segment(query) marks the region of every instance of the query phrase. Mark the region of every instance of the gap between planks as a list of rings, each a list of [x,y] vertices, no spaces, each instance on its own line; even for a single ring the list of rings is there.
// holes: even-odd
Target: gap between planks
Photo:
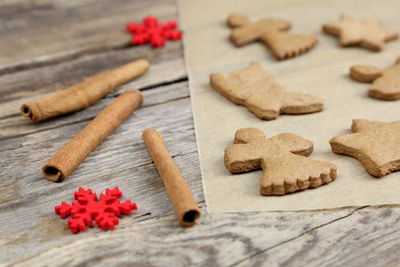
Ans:
[[[49,66],[54,65],[58,63],[70,61],[84,56],[93,55],[113,51],[127,49],[132,47],[131,42],[126,42],[128,43],[110,45],[110,46],[101,47],[97,47],[87,48],[80,51],[73,51],[61,53],[56,54],[48,56],[42,56],[29,61],[24,62],[20,62],[14,65],[10,65],[2,68],[0,68],[0,75],[9,74],[14,73],[19,71],[28,70],[40,67]]]
[[[321,228],[336,222],[340,220],[346,219],[346,218],[351,216],[356,212],[362,209],[364,209],[371,206],[364,206],[353,209],[349,214],[348,214],[338,218],[334,219],[331,221],[322,224],[305,231],[296,236],[292,238],[282,242],[276,245],[269,247],[258,252],[228,266],[231,266],[229,267],[238,266],[246,261],[264,253],[270,250],[274,249],[291,242],[296,240],[297,239],[301,238],[301,237],[314,231]],[[380,206],[378,207],[383,207],[384,205]]]
[[[118,258],[117,263],[132,264],[147,264],[156,263],[166,265],[176,262],[178,267],[190,264],[196,266],[235,266],[249,259],[255,258],[265,252],[293,242],[304,236],[336,224],[347,224],[343,221],[350,220],[350,225],[358,218],[350,219],[356,214],[364,216],[358,212],[363,210],[373,216],[379,214],[379,209],[386,206],[372,207],[365,207],[354,208],[346,214],[312,226],[308,229],[301,231],[293,237],[288,237],[274,245],[268,245],[251,256],[229,264],[229,259],[238,255],[227,253],[239,248],[234,243],[247,243],[247,235],[251,232],[249,228],[256,227],[255,231],[259,232],[261,217],[279,217],[279,212],[263,213],[239,213],[244,229],[234,225],[235,214],[207,215],[203,204],[202,209],[204,217],[200,222],[196,229],[185,229],[175,226],[176,220],[172,212],[163,213],[159,218],[152,218],[133,225],[125,226],[118,232],[110,233],[106,236],[90,236],[86,241],[80,240],[74,241],[62,246],[57,246],[29,256],[20,260],[6,263],[12,265],[21,265],[43,263],[50,263],[61,251],[65,251],[58,264],[62,265],[74,253],[78,251],[88,251],[70,263],[76,265],[88,265],[101,262],[106,267],[109,260],[115,263],[115,255],[124,255]],[[171,251],[186,244],[187,249],[198,250],[188,254],[184,252],[168,253],[162,253],[164,245],[160,244],[155,246],[153,251],[146,256],[142,254],[142,245],[146,248],[158,239],[167,239],[166,246],[174,240],[179,244],[170,247]],[[121,243],[120,248],[110,248],[108,252],[102,251],[94,256],[96,249],[90,245],[94,240],[99,244],[112,239],[118,239]],[[270,240],[263,235],[257,234],[252,241],[257,238],[256,244],[252,243],[252,247],[262,244]],[[145,242],[140,246],[134,246],[133,236],[139,241],[148,234],[149,241]],[[150,233],[162,225],[165,229],[152,237]],[[220,233],[221,237],[225,234],[232,234],[221,241],[226,245],[221,245],[216,232]],[[207,248],[202,245],[207,239],[208,231],[212,241]],[[279,262],[261,261],[270,266],[279,266]],[[287,215],[295,218],[304,212],[292,212]],[[246,256],[246,249],[241,247],[240,251],[234,251]],[[346,211],[343,209],[335,209],[339,214]],[[268,231],[286,231],[272,228]],[[271,225],[277,224],[276,220],[272,220]],[[211,253],[210,248],[216,249],[215,253]],[[180,254],[184,253],[186,257],[182,259]],[[293,223],[294,219],[288,219],[289,223]],[[287,251],[287,255],[291,255],[292,251]],[[226,249],[218,251],[221,246]],[[313,212],[305,212],[308,216]],[[239,235],[237,240],[235,235]],[[204,253],[206,258],[202,257]]]
[[[117,97],[123,90],[119,90],[108,95],[99,101],[96,105],[88,108],[89,110],[85,112],[84,110],[69,114],[43,122],[38,123],[34,123],[27,119],[22,117],[17,113],[0,118],[0,121],[3,121],[3,126],[6,125],[7,127],[0,136],[0,141],[29,135],[35,133],[51,130],[66,126],[90,121],[104,108],[109,104],[111,98]],[[145,101],[141,108],[146,108],[187,98],[189,97],[189,93],[183,88],[187,87],[187,78],[183,78],[175,81],[153,86],[149,89],[141,90],[144,96]],[[151,96],[158,93],[163,94],[168,93],[168,90],[176,90],[178,87],[178,94],[155,103],[146,101],[147,95]],[[15,125],[12,124],[17,120]]]
[[[2,38],[0,49],[10,52],[0,57],[0,73],[6,73],[51,64],[88,54],[127,48],[131,39],[124,26],[131,21],[141,21],[143,17],[149,14],[159,17],[162,21],[177,18],[177,12],[175,0],[160,0],[132,1],[116,0],[111,2],[106,0],[91,1],[93,0],[61,1],[41,0],[40,2],[23,5],[19,5],[15,3],[0,3],[1,20],[0,27]]]

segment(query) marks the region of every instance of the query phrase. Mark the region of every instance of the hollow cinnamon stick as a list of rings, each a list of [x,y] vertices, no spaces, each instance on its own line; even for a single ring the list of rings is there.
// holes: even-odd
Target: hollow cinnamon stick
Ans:
[[[147,60],[138,60],[122,66],[99,74],[71,87],[65,89],[55,94],[36,101],[32,101],[22,105],[20,109],[22,116],[31,118],[35,122],[44,120],[64,114],[84,109],[94,104],[95,103],[108,93],[117,87],[143,74],[148,70],[150,65]]]
[[[143,103],[143,97],[139,90],[134,90],[128,89],[115,99],[100,113],[80,132],[75,136],[60,150],[43,166],[42,171],[45,178],[51,181],[57,182],[61,182],[66,179],[93,150],[124,121]]]
[[[181,225],[187,227],[195,225],[197,220],[200,216],[200,210],[197,205],[190,190],[173,161],[163,141],[162,135],[154,129],[147,129],[143,132],[142,137],[153,160],[157,168],[173,206],[177,217]]]

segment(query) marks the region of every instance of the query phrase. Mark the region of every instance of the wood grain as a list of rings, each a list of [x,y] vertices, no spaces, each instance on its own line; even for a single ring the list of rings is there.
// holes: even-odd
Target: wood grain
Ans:
[[[95,117],[102,109],[106,107],[110,100],[110,96],[99,101],[96,105],[92,106],[85,110],[75,113],[61,116],[61,117],[50,119],[39,123],[35,123],[19,115],[19,111],[15,111],[11,116],[0,118],[0,122],[4,128],[0,133],[0,140],[26,135],[30,133],[38,132],[46,130],[59,128],[60,126],[73,124],[80,122],[88,121]],[[188,90],[182,89],[182,85],[188,84],[185,82],[181,82],[168,85],[159,89],[159,91],[148,90],[144,91],[144,106],[151,105],[155,105],[159,103],[159,101],[167,101],[171,99],[186,97],[189,95]],[[13,101],[8,103],[3,107],[20,107],[14,102],[20,102],[18,101]],[[155,97],[156,93],[160,94],[164,94],[165,98]],[[124,88],[130,88],[125,86],[124,86]],[[146,97],[147,94],[150,97]]]
[[[146,46],[131,47],[119,50],[115,50],[94,54],[84,56],[55,64],[40,67],[8,74],[2,75],[0,81],[0,103],[2,103],[0,114],[1,117],[8,116],[12,114],[4,104],[14,100],[25,101],[42,97],[45,94],[50,94],[56,91],[61,90],[73,85],[101,72],[109,70],[141,58],[145,58],[152,64],[149,72],[127,84],[123,88],[129,87],[140,88],[150,88],[154,86],[167,83],[186,78],[186,71],[183,60],[182,50],[182,46],[181,42],[170,42],[165,48],[156,49]],[[114,92],[120,92],[119,89]]]
[[[70,234],[65,228],[65,221],[62,228],[57,222],[59,232],[54,230],[54,237],[43,228],[45,223],[38,222],[42,216],[51,221],[49,228],[54,222],[61,221],[53,212],[53,207],[63,200],[72,200],[73,193],[79,186],[92,188],[98,192],[110,187],[119,186],[127,198],[137,202],[139,206],[139,210],[132,218],[144,216],[153,217],[169,211],[171,207],[161,181],[149,155],[141,139],[141,132],[148,127],[154,127],[163,133],[170,152],[192,191],[197,201],[203,201],[200,173],[195,142],[190,102],[188,97],[182,98],[178,96],[174,99],[165,99],[163,103],[145,106],[137,111],[110,136],[93,152],[89,156],[65,182],[58,184],[48,182],[41,176],[40,168],[64,143],[81,129],[87,121],[61,126],[55,129],[41,131],[17,138],[0,141],[1,152],[0,152],[2,175],[0,190],[0,232],[2,237],[7,233],[6,241],[10,237],[18,237],[22,234],[27,234],[29,250],[35,250],[40,241],[36,236],[38,234],[50,239]],[[0,259],[9,260],[16,256],[28,253],[19,243],[16,249],[0,250]],[[151,90],[155,93],[163,87]],[[36,223],[40,229],[32,228]],[[17,254],[10,253],[19,249]],[[187,91],[186,83],[182,87]],[[158,92],[159,96],[165,95]]]
[[[339,220],[335,220],[320,227],[316,227],[311,231],[306,231],[289,241],[282,243],[278,246],[267,248],[252,257],[242,260],[238,266],[260,266],[268,262],[274,263],[277,266],[400,266],[400,260],[398,253],[400,246],[400,234],[398,230],[398,226],[400,221],[400,206],[381,206],[361,209]]]
[[[0,124],[3,129],[0,133],[0,139],[5,139],[51,128],[55,128],[59,126],[93,118],[100,110],[104,108],[107,101],[101,101],[89,109],[76,113],[45,121],[38,124],[31,122],[19,115],[19,108],[23,103],[49,95],[81,81],[95,74],[140,58],[147,58],[152,64],[149,72],[110,93],[107,97],[114,97],[127,88],[137,88],[150,91],[155,86],[186,80],[186,70],[183,63],[181,45],[180,43],[172,43],[162,54],[157,50],[149,51],[148,48],[139,47],[123,50],[107,52],[49,66],[4,75],[0,82]],[[174,97],[183,91],[174,87],[165,87],[162,94],[171,91],[170,97]],[[156,104],[155,93],[149,93],[150,97],[145,99],[145,104]],[[186,91],[184,96],[189,96]]]
[[[153,219],[138,223],[123,223],[119,230],[101,235],[85,232],[85,239],[68,236],[70,243],[61,247],[55,247],[32,256],[18,262],[17,266],[42,264],[71,265],[92,265],[107,266],[111,265],[142,266],[264,266],[396,266],[399,262],[397,257],[399,232],[373,218],[384,218],[389,223],[399,222],[400,209],[374,207],[320,212],[281,213],[277,212],[263,213],[237,213],[205,216],[197,227],[189,229],[183,229],[177,226],[173,216],[166,216],[160,219]],[[378,252],[383,245],[390,254],[383,258]],[[376,233],[378,229],[384,230],[383,236]],[[119,240],[117,247],[114,240]]]
[[[0,266],[57,266],[61,265],[140,266],[246,266],[250,265],[289,266],[400,266],[399,245],[400,206],[354,208],[309,212],[289,212],[235,213],[212,215],[206,214],[185,66],[180,42],[171,42],[162,49],[128,46],[129,38],[122,28],[127,21],[138,20],[151,13],[165,19],[176,19],[177,12],[174,0],[124,1],[88,0],[68,1],[34,0],[5,0],[0,2],[0,74],[0,135]],[[138,58],[148,58],[153,66],[148,74],[116,90],[90,108],[83,111],[38,124],[26,120],[17,113],[21,103],[53,93],[99,72],[125,63]],[[120,92],[129,87],[140,88],[144,95],[144,104],[81,164],[68,180],[60,184],[48,182],[40,174],[41,166]],[[97,192],[118,185],[127,198],[138,203],[139,210],[132,215],[123,217],[115,232],[103,232],[96,228],[74,236],[69,232],[65,221],[54,214],[53,207],[63,201],[72,201],[73,192],[80,186],[93,189]],[[202,205],[203,213],[199,226],[184,230],[178,225],[161,181],[141,139],[141,131],[148,127],[155,127],[162,133],[172,156],[194,194],[196,201]]]
[[[158,17],[163,21],[175,18],[177,10],[173,0],[157,0],[135,1],[115,0],[111,1],[103,0],[55,1],[47,0],[39,1],[18,1],[14,3],[9,1],[0,4],[0,15],[1,19],[0,28],[1,41],[0,50],[4,52],[0,54],[0,74],[22,69],[45,65],[84,55],[112,49],[119,49],[129,46],[130,36],[125,31],[125,24],[132,21],[141,21],[144,16],[151,14]]]

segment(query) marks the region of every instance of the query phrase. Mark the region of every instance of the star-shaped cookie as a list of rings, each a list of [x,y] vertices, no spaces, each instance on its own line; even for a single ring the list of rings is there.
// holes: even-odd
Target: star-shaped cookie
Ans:
[[[334,22],[328,23],[323,25],[323,31],[327,33],[332,35],[339,36],[340,40],[340,44],[343,46],[359,46],[375,51],[380,51],[383,49],[384,43],[390,41],[394,40],[398,38],[398,33],[392,30],[387,29],[382,26],[380,21],[374,18],[370,19],[363,18],[361,19],[356,19],[351,17],[347,15],[342,15],[338,22]]]
[[[355,119],[352,124],[352,133],[350,134],[339,135],[331,139],[330,142],[333,152],[351,156],[359,160],[366,170],[372,175],[378,177],[382,177],[394,171],[400,170],[400,121],[396,121],[388,123],[384,122]]]

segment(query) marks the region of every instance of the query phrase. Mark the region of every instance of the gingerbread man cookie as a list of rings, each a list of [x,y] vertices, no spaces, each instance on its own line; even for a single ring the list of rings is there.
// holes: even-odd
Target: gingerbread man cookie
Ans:
[[[372,84],[368,93],[371,97],[384,100],[396,100],[400,99],[400,56],[395,65],[389,68],[382,70],[374,66],[366,65],[356,65],[351,68],[350,73],[350,77],[355,80],[361,82],[372,83]]]
[[[387,29],[382,26],[380,21],[376,19],[356,19],[351,17],[347,15],[342,15],[338,22],[334,22],[328,23],[323,25],[323,31],[329,34],[331,34],[339,37],[341,46],[360,46],[369,49],[373,51],[380,51],[383,49],[384,43],[394,40],[398,38],[398,33],[394,31]]]
[[[353,121],[351,129],[353,133],[349,134],[338,135],[330,140],[330,144],[333,152],[340,154],[348,155],[357,159],[371,175],[378,177],[382,177],[394,171],[400,170],[400,121],[397,121],[388,123],[375,121],[362,120],[358,119]]]
[[[260,194],[265,195],[282,195],[311,188],[315,188],[328,183],[336,179],[336,167],[334,164],[313,160],[306,157],[312,153],[313,149],[313,143],[295,134],[285,133],[277,135],[267,139],[261,131],[255,128],[245,128],[237,131],[235,135],[234,144],[225,149],[225,153],[224,162],[227,169],[232,173],[242,173],[262,168],[264,173],[260,185]]]
[[[245,16],[241,14],[233,14],[228,17],[227,24],[232,28],[233,28],[229,39],[237,46],[242,46],[253,42],[259,40],[265,43],[270,48],[273,55],[279,60],[286,59],[297,56],[310,50],[317,42],[317,37],[310,35],[304,35],[292,34],[287,32],[291,26],[291,24],[283,20],[271,18],[262,19],[256,22],[252,22]]]
[[[281,113],[290,114],[301,114],[317,112],[323,110],[323,100],[319,97],[307,94],[286,92],[276,79],[268,74],[263,68],[260,63],[254,62],[247,67],[240,70],[227,73],[214,73],[210,75],[210,86],[216,90],[229,100],[236,104],[245,106],[251,112],[261,119],[269,120],[276,119]]]

